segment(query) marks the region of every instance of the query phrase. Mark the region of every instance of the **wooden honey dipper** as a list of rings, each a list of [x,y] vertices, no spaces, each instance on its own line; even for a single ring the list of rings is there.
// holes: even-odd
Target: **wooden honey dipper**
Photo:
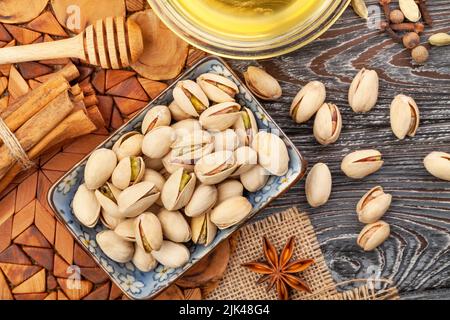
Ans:
[[[109,17],[102,20],[98,20],[94,24],[87,27],[84,32],[72,38],[52,42],[48,42],[0,49],[0,64],[16,63],[61,58],[78,58],[91,64],[100,66],[106,69],[118,69],[126,67],[135,62],[141,55],[143,51],[143,39],[140,27],[133,21],[128,19],[127,21],[122,17]]]

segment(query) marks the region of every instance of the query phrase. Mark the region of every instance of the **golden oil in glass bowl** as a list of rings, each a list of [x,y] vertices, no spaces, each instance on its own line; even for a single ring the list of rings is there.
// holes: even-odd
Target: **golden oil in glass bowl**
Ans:
[[[266,39],[273,39],[280,35],[285,34],[299,25],[306,24],[311,20],[317,19],[330,4],[334,0],[169,0],[194,23],[211,34],[230,39],[258,41]]]

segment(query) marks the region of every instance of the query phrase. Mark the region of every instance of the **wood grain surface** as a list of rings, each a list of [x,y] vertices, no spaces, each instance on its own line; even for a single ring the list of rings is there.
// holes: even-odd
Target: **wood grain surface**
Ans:
[[[351,10],[347,10],[335,26],[318,40],[293,54],[256,63],[229,61],[236,71],[244,71],[249,64],[260,65],[281,81],[284,92],[282,99],[275,103],[264,103],[265,107],[312,165],[318,162],[328,163],[333,175],[333,190],[330,201],[322,207],[315,209],[310,208],[306,201],[303,181],[261,214],[260,218],[270,213],[295,205],[309,213],[315,228],[329,267],[336,282],[357,278],[366,278],[374,275],[392,279],[403,297],[416,299],[428,297],[450,299],[450,183],[438,180],[427,173],[422,164],[423,158],[430,152],[436,150],[450,152],[450,47],[432,48],[430,59],[424,66],[411,65],[410,52],[378,30],[371,30]],[[324,147],[317,143],[312,134],[313,119],[306,124],[298,125],[291,120],[288,113],[290,104],[297,91],[310,80],[319,80],[325,83],[327,90],[327,100],[339,105],[343,118],[343,129],[340,139],[333,145]],[[393,195],[393,203],[385,219],[392,227],[392,234],[389,240],[374,252],[364,253],[356,244],[356,238],[363,226],[358,222],[355,211],[356,203],[365,192],[378,184]],[[380,97],[377,105],[369,114],[354,114],[347,103],[347,93],[352,77],[363,67],[376,70],[380,77]],[[390,130],[389,107],[394,96],[400,93],[412,96],[418,104],[421,112],[421,124],[416,137],[398,141]],[[340,171],[340,162],[347,153],[362,148],[376,148],[382,152],[386,163],[380,171],[360,181],[352,181]],[[426,28],[426,33],[422,38],[424,43],[433,32],[450,32],[450,2],[446,0],[428,1],[431,14],[435,21],[434,28]],[[370,6],[379,1],[367,1]]]

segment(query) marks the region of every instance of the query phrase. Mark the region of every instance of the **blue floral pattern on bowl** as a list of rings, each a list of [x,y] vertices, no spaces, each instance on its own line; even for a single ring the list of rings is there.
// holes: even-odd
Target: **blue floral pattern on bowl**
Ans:
[[[106,229],[100,224],[93,229],[86,228],[77,221],[73,214],[71,206],[74,195],[79,185],[83,183],[84,171],[87,157],[73,168],[57,182],[53,186],[49,193],[48,200],[60,221],[67,226],[70,231],[80,244],[84,246],[97,262],[108,274],[113,281],[132,299],[148,299],[155,296],[167,287],[202,258],[244,224],[253,216],[302,178],[306,169],[306,164],[298,150],[275,123],[254,97],[231,70],[222,59],[215,57],[208,57],[198,63],[179,78],[182,79],[195,79],[203,73],[211,72],[225,76],[234,81],[238,86],[240,91],[236,101],[250,109],[255,113],[260,129],[277,133],[287,145],[290,157],[289,170],[285,176],[281,177],[272,176],[265,187],[258,192],[245,194],[253,205],[253,210],[251,216],[241,224],[225,230],[219,231],[213,243],[206,247],[194,244],[190,246],[191,256],[190,261],[184,267],[176,269],[166,268],[160,265],[152,272],[144,273],[136,269],[132,263],[123,264],[117,263],[108,258],[100,249],[95,240],[97,232]],[[168,105],[172,100],[172,92],[175,82],[142,111],[121,128],[111,137],[99,146],[99,148],[111,148],[121,135],[130,131],[139,130],[146,112],[155,105]]]

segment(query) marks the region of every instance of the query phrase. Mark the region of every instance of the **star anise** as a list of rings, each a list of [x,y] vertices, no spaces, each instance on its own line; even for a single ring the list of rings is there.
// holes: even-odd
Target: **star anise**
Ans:
[[[314,263],[314,259],[298,260],[290,262],[294,252],[295,246],[295,237],[291,237],[283,249],[279,257],[277,250],[267,238],[263,236],[263,250],[266,261],[264,262],[251,262],[243,264],[243,266],[248,268],[252,271],[264,275],[257,281],[258,285],[268,281],[267,291],[270,291],[275,285],[279,300],[289,300],[289,289],[292,288],[296,290],[311,293],[310,287],[299,278],[297,274],[306,270],[310,265]]]

